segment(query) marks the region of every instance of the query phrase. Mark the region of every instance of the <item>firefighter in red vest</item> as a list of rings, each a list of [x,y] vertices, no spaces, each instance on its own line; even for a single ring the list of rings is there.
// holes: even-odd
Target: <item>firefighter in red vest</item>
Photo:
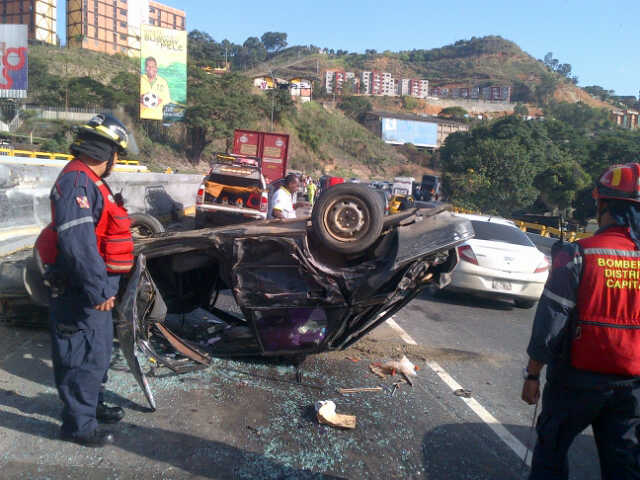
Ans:
[[[599,454],[602,479],[640,479],[640,163],[611,166],[599,179],[593,193],[597,206],[599,229],[594,236],[574,243],[557,242],[552,251],[552,270],[537,309],[527,352],[530,358],[524,373],[523,400],[531,405],[537,403],[540,395],[539,375],[543,365],[547,365],[546,383],[542,400],[542,410],[537,425],[538,440],[533,455],[530,479],[568,479],[567,453],[575,437],[588,427],[592,426]]]
[[[97,423],[115,423],[124,417],[123,408],[107,406],[103,400],[103,388],[111,358],[113,338],[112,311],[122,274],[127,273],[133,266],[133,242],[130,230],[130,221],[120,196],[112,193],[105,180],[118,158],[132,144],[128,131],[120,121],[111,115],[100,114],[79,129],[70,150],[75,157],[62,171],[51,190],[52,223],[42,231],[36,243],[36,255],[43,268],[46,282],[51,286],[50,321],[52,340],[52,354],[55,382],[63,404],[61,438],[87,446],[98,447],[113,442],[113,435],[98,428]]]

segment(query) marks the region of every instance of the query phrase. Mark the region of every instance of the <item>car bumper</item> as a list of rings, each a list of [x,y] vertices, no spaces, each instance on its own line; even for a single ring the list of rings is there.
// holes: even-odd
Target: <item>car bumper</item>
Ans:
[[[510,297],[535,301],[539,299],[542,294],[546,280],[546,274],[534,274],[530,276],[526,276],[504,272],[493,274],[485,274],[468,272],[456,269],[452,275],[452,281],[449,288],[462,291],[475,292],[479,292],[500,297]],[[511,288],[505,288],[508,284]]]

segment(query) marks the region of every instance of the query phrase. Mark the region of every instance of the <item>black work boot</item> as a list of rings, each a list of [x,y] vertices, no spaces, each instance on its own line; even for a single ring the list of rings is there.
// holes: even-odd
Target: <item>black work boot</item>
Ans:
[[[76,436],[63,433],[62,432],[61,437],[63,440],[73,442],[86,447],[97,448],[106,446],[114,443],[114,437],[111,432],[103,431],[99,429],[95,429],[89,435]]]
[[[96,418],[99,422],[109,424],[116,423],[123,419],[125,415],[124,411],[121,407],[117,406],[110,407],[103,402],[99,402],[96,409]]]

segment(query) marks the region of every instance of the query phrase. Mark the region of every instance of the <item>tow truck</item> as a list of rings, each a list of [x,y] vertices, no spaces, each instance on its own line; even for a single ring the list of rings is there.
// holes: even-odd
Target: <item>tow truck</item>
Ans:
[[[235,224],[255,220],[265,219],[267,215],[268,197],[267,185],[262,170],[262,158],[236,154],[216,153],[209,173],[204,179],[198,190],[196,201],[196,215],[195,220],[197,228]]]
[[[413,189],[415,181],[415,177],[396,177],[394,180],[391,193],[391,198],[389,202],[389,213],[394,214],[406,209],[413,208],[415,204],[415,200],[413,196]]]

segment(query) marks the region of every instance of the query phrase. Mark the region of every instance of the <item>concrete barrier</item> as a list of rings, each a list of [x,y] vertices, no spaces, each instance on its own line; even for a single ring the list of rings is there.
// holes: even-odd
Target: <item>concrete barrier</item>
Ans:
[[[28,246],[43,226],[50,222],[50,191],[62,168],[14,164],[10,165],[0,164],[0,254],[7,254],[8,245],[16,245],[17,238],[19,245]],[[146,173],[130,173],[114,172],[107,181],[114,193],[122,193],[126,206],[130,213],[149,213],[163,220],[177,219],[187,211],[194,209],[197,190],[202,180],[202,175]]]

